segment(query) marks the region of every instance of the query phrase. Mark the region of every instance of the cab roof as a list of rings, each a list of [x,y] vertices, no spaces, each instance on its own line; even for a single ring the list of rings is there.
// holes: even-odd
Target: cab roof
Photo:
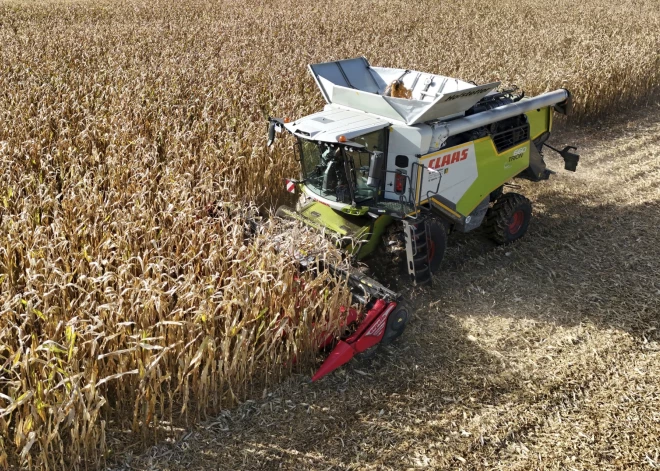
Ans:
[[[283,124],[291,133],[302,138],[333,143],[338,143],[339,136],[344,136],[348,142],[356,137],[388,127],[391,123],[386,120],[363,112],[332,107],[327,107],[324,111],[309,115],[290,123]]]

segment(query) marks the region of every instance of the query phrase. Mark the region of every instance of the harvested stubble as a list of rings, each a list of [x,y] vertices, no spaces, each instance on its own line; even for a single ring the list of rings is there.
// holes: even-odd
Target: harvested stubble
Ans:
[[[532,94],[564,85],[576,96],[576,120],[648,99],[659,88],[660,8],[655,2],[599,0],[586,5],[573,2],[503,1],[495,8],[486,0],[418,4],[345,0],[303,7],[293,2],[135,2],[4,2],[0,4],[0,320],[0,464],[56,469],[100,462],[107,452],[105,434],[126,428],[150,438],[159,424],[194,419],[239,397],[255,374],[277,371],[292,351],[311,339],[306,333],[316,316],[333,315],[346,294],[340,285],[318,300],[294,290],[291,256],[275,252],[269,232],[245,246],[243,234],[255,202],[273,204],[282,199],[282,177],[297,174],[291,149],[281,143],[270,153],[264,147],[265,116],[305,115],[323,104],[306,70],[307,63],[364,54],[375,64],[427,70],[481,82],[496,80],[517,84]],[[292,316],[298,303],[313,312],[282,341],[276,317],[281,311]],[[229,204],[219,220],[208,221],[202,208],[216,199]],[[318,245],[308,233],[297,238],[302,248]],[[307,285],[308,293],[328,281],[318,277]]]

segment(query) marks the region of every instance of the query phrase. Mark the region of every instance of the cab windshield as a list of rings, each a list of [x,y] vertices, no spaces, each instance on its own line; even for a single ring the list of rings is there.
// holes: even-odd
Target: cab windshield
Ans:
[[[299,138],[303,173],[307,187],[313,192],[324,198],[341,203],[363,203],[374,198],[378,189],[367,186],[367,181],[371,152],[383,149],[381,144],[383,131],[377,131],[353,139],[360,147],[305,140]]]

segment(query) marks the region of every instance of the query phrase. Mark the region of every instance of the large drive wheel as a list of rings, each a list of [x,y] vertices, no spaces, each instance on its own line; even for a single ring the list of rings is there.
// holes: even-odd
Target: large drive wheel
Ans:
[[[516,193],[508,193],[499,197],[494,204],[488,211],[486,215],[485,227],[488,235],[498,244],[508,244],[520,238],[526,233],[531,219],[532,209],[531,203],[528,199],[521,195]]]
[[[428,220],[426,223],[429,228],[430,237],[428,250],[429,258],[429,265],[431,273],[435,273],[437,272],[444,257],[447,244],[447,232],[445,226],[440,222],[433,220]]]

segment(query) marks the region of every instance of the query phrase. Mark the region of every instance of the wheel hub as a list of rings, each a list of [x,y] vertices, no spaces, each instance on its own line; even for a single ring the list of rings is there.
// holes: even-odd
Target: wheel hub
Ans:
[[[523,224],[524,220],[524,214],[522,210],[517,210],[512,216],[508,225],[509,232],[513,235],[517,233],[521,228]]]
[[[385,333],[381,342],[382,345],[387,345],[400,336],[404,330],[409,316],[408,309],[404,307],[405,308],[395,310],[395,312],[391,313],[388,318]]]

